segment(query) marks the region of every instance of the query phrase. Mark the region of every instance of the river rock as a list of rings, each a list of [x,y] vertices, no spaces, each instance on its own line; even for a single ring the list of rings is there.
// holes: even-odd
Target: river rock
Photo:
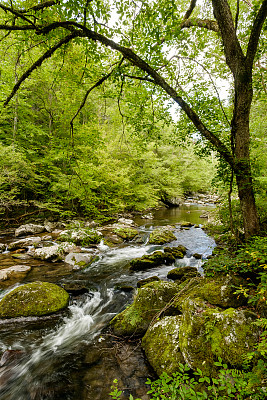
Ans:
[[[37,259],[49,261],[59,261],[64,259],[64,255],[67,253],[74,252],[79,252],[80,250],[78,247],[71,243],[65,242],[64,242],[60,244],[55,244],[51,246],[36,249],[31,252],[32,257]]]
[[[209,308],[205,308],[204,303],[196,299],[189,298],[185,301],[183,314],[179,330],[179,346],[186,363],[194,370],[200,368],[206,375],[211,375],[214,369],[214,361],[221,357],[223,361],[235,368],[242,367],[244,359],[243,357],[248,351],[252,351],[259,338],[259,330],[252,322],[257,319],[257,315],[251,311],[245,310],[238,310],[231,308],[222,311],[218,309]]]
[[[119,218],[118,221],[119,224],[126,225],[135,225],[133,220],[131,219],[123,218]]]
[[[36,247],[41,241],[41,237],[37,237],[39,236],[35,237],[30,237],[23,239],[21,239],[11,243],[9,243],[8,248],[9,251],[12,251],[18,249],[26,249],[30,246],[34,246]]]
[[[25,236],[31,234],[36,234],[41,233],[45,231],[45,227],[43,225],[31,224],[26,224],[21,226],[15,230],[15,237],[21,236]]]
[[[160,281],[160,278],[157,276],[151,276],[153,277],[149,277],[145,279],[141,280],[137,282],[137,288],[139,288],[145,285],[154,281]]]
[[[100,243],[102,237],[101,236],[96,230],[92,229],[86,229],[80,228],[82,229],[68,230],[62,231],[59,235],[57,239],[57,240],[62,241],[72,242],[76,244],[77,245],[82,245],[84,246],[89,245],[96,244]]]
[[[5,245],[7,244],[1,243],[0,244],[0,253],[4,252],[5,251],[7,246]]]
[[[127,226],[121,226],[117,228],[115,228],[114,233],[123,239],[128,241],[133,239],[138,235],[138,231],[135,229],[131,227]]]
[[[54,284],[46,282],[33,282],[18,287],[7,294],[3,298],[0,302],[0,318],[13,318],[23,316],[25,317],[30,316],[39,316],[51,314],[68,306],[69,294],[62,288]]]
[[[14,278],[24,278],[26,275],[31,269],[31,267],[26,265],[17,265],[13,266],[6,268],[0,270],[0,281],[5,281]]]
[[[150,235],[149,240],[150,245],[151,244],[157,244],[159,245],[171,242],[175,240],[176,240],[176,236],[174,235],[172,231],[174,229],[170,228],[163,227],[155,229]]]
[[[180,349],[179,340],[179,335],[181,320],[181,316],[167,316],[158,321],[154,325],[150,326],[142,340],[142,347],[150,364],[159,377],[164,372],[171,376],[174,373],[179,370],[179,363],[184,363],[184,359]]]
[[[184,280],[190,279],[197,276],[200,276],[200,274],[197,269],[197,268],[189,266],[184,266],[186,267],[179,267],[175,268],[168,272],[167,277],[169,279],[175,280],[179,280],[181,282],[186,281]]]
[[[65,257],[64,262],[73,266],[75,270],[76,269],[82,269],[86,267],[93,262],[94,259],[95,261],[95,254],[81,253],[75,253],[71,252]]]
[[[238,307],[246,305],[247,299],[241,294],[236,294],[236,287],[239,287],[241,283],[244,287],[246,285],[246,281],[240,277],[233,275],[221,276],[204,278],[200,277],[193,278],[183,289],[181,293],[175,301],[175,306],[180,312],[184,312],[183,306],[186,299],[190,297],[191,299],[198,298],[214,306],[217,306],[223,308],[227,308]]]
[[[65,229],[66,224],[62,222],[53,222],[45,220],[44,222],[44,226],[47,232],[51,232],[50,233],[54,231],[55,230],[59,229],[60,230]]]
[[[129,265],[130,265],[129,269],[132,271],[140,271],[155,267],[164,264],[169,265],[175,262],[175,258],[172,254],[167,252],[167,253],[160,251],[155,251],[154,253],[147,255],[142,256],[141,258],[137,258],[130,261]]]
[[[178,223],[180,224],[179,225],[183,228],[189,228],[193,226],[194,226],[194,224],[188,221],[182,221]]]
[[[181,245],[173,247],[165,247],[164,250],[165,253],[170,253],[176,258],[182,259],[186,253],[187,250],[185,246]]]
[[[174,283],[163,281],[154,281],[138,289],[133,304],[128,307],[114,318],[113,319],[110,324],[115,335],[122,336],[143,335],[146,331],[156,314],[162,310],[170,300],[174,297],[179,287]],[[172,312],[171,308],[168,308],[167,313]]]

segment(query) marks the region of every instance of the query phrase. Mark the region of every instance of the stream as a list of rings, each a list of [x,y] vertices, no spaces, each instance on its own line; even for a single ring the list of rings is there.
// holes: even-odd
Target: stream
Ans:
[[[182,221],[188,221],[194,224],[200,224],[204,221],[199,217],[204,211],[209,210],[211,206],[190,205],[167,209],[161,209],[155,212],[152,220],[136,218],[135,223],[145,239],[143,243],[128,242],[112,248],[100,243],[98,259],[85,269],[77,271],[70,270],[64,263],[41,263],[32,259],[32,268],[23,283],[40,280],[56,283],[62,285],[78,285],[86,289],[83,293],[73,294],[68,309],[62,313],[40,318],[18,318],[14,321],[0,321],[0,356],[8,349],[8,361],[3,355],[0,365],[0,400],[108,400],[113,380],[117,378],[119,388],[123,390],[122,399],[127,399],[130,394],[143,400],[149,399],[145,382],[148,377],[155,378],[154,374],[144,358],[139,341],[130,338],[124,341],[113,336],[107,329],[108,323],[113,317],[131,303],[134,293],[131,287],[135,288],[139,280],[154,276],[165,279],[168,272],[176,266],[189,265],[197,267],[201,273],[202,260],[194,258],[192,254],[199,253],[204,259],[212,253],[215,243],[201,228],[180,229],[178,225],[174,233],[178,240],[171,243],[172,246],[183,245],[188,249],[185,257],[169,266],[165,265],[145,271],[130,272],[127,266],[130,260],[152,252],[165,246],[147,244],[148,235],[156,226],[175,225]],[[8,264],[8,253],[0,256],[0,263]],[[11,288],[0,291],[0,298],[4,296]]]

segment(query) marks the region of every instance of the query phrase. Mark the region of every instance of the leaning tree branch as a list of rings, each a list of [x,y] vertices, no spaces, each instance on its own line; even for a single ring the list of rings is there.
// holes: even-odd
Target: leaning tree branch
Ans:
[[[215,20],[205,19],[195,18],[191,18],[193,19],[188,19],[183,22],[181,26],[181,30],[182,28],[197,27],[204,28],[215,32],[219,32],[219,28],[218,24]]]
[[[248,68],[252,69],[254,60],[256,53],[260,36],[262,28],[264,22],[267,17],[267,0],[263,0],[263,1],[255,19],[252,28],[251,32],[247,49],[246,58],[246,63]]]
[[[7,106],[10,101],[14,96],[20,87],[23,82],[29,77],[32,72],[42,65],[43,61],[51,57],[54,52],[65,44],[69,42],[77,36],[77,34],[72,33],[61,40],[54,46],[52,47],[47,51],[22,75],[18,81],[14,86],[12,91],[5,101],[3,105],[5,106],[3,107]]]

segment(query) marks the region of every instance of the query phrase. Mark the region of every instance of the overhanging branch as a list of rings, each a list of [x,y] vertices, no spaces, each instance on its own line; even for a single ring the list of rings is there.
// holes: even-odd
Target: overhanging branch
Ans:
[[[23,82],[29,77],[31,73],[39,67],[40,67],[44,60],[50,58],[55,51],[65,44],[66,44],[71,41],[71,40],[77,36],[77,34],[72,33],[64,38],[54,46],[47,51],[22,75],[18,81],[14,86],[12,91],[4,103],[4,107],[7,106],[10,101],[16,93],[20,87]]]

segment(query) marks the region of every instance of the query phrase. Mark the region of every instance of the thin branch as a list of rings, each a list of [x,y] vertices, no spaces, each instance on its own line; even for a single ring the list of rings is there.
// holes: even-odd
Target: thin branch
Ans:
[[[2,4],[0,4],[0,9],[4,10],[5,12],[9,12],[17,17],[18,17],[27,22],[31,25],[34,25],[32,21],[26,17],[19,11],[12,8],[6,6]]]
[[[237,7],[235,19],[235,31],[237,31],[238,22],[240,9],[240,0],[237,0]]]
[[[23,82],[29,77],[32,72],[42,65],[43,61],[51,57],[54,52],[59,48],[70,41],[78,35],[76,34],[70,34],[61,40],[54,46],[47,51],[29,68],[21,77],[15,85],[11,93],[5,101],[3,105],[5,108],[10,101],[16,93],[20,87]]]
[[[70,122],[71,131],[72,143],[73,145],[74,137],[74,127],[73,125],[76,118],[85,105],[87,99],[92,90],[93,90],[99,86],[101,86],[103,82],[104,82],[111,76],[115,69],[114,67],[108,74],[104,76],[95,83],[92,87],[88,89],[78,109],[73,117]],[[123,59],[119,62],[115,63],[116,66],[117,64],[120,66],[124,60],[124,58],[121,58]]]
[[[147,77],[141,77],[133,75],[125,74],[124,75],[124,76],[129,78],[137,80],[150,82],[154,84],[155,84],[155,81],[154,80]]]

